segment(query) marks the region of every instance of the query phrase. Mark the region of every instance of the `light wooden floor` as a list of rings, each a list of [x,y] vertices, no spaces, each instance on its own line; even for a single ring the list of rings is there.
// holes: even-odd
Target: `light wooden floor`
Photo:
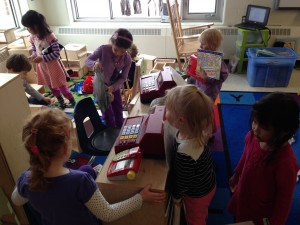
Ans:
[[[289,84],[287,87],[273,87],[275,88],[267,87],[250,87],[247,81],[247,75],[245,74],[230,74],[226,81],[223,83],[221,91],[241,91],[262,92],[272,92],[277,91],[293,93],[300,93],[300,70],[296,70],[294,69],[291,76]]]

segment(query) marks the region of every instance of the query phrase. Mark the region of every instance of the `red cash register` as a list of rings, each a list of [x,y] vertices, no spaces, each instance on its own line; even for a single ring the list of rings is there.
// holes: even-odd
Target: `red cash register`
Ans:
[[[139,146],[144,158],[156,158],[161,159],[165,158],[164,143],[163,126],[163,122],[165,119],[165,106],[156,106],[154,112],[148,115],[131,117],[126,118],[124,122],[119,135],[115,143],[115,152],[118,153],[124,150]]]
[[[150,103],[153,99],[164,96],[167,89],[170,89],[177,85],[172,76],[172,72],[168,69],[156,73],[152,73],[148,75],[141,76],[140,79],[140,99],[142,103]]]

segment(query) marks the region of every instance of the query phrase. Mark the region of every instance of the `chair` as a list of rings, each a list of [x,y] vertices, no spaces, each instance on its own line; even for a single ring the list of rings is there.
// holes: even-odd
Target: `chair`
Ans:
[[[91,97],[90,97],[79,100],[75,106],[74,111],[74,117],[78,138],[79,144],[83,152],[88,154],[95,155],[108,155],[114,144],[119,134],[120,129],[116,128],[106,127],[101,120],[94,103]]]
[[[180,71],[183,71],[184,66],[187,65],[188,59],[187,57],[191,55],[192,54],[196,53],[200,45],[198,40],[196,39],[199,37],[200,33],[203,29],[210,28],[215,23],[209,23],[198,26],[189,27],[185,28],[182,28],[181,23],[181,19],[179,13],[177,0],[167,0],[167,5],[169,18],[173,35],[173,38],[175,46],[177,56],[177,60],[178,66]],[[184,56],[184,65],[181,64],[181,60],[179,59]],[[186,33],[192,33],[192,35],[187,36],[183,35]]]

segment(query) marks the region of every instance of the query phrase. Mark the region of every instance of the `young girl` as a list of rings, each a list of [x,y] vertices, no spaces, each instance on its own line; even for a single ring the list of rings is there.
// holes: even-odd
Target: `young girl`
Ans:
[[[170,177],[172,190],[170,192],[175,203],[179,205],[183,203],[185,209],[186,219],[189,225],[205,225],[208,213],[208,207],[215,193],[216,187],[216,178],[212,159],[207,144],[212,133],[213,125],[213,109],[211,99],[194,85],[187,85],[185,86],[178,86],[168,91],[165,104],[166,106],[166,119],[170,125],[178,129],[175,140],[175,149],[173,158],[171,161],[171,173]]]
[[[220,78],[218,79],[211,78],[207,76],[206,72],[202,69],[199,74],[201,78],[199,81],[194,78],[190,77],[188,81],[189,83],[194,84],[204,91],[214,102],[218,96],[222,86],[222,83],[227,79],[228,75],[228,70],[227,66],[224,61],[222,61],[220,73]],[[199,48],[205,50],[218,51],[220,47],[223,37],[220,31],[214,28],[208,28],[202,32],[199,38],[200,45]],[[190,58],[189,67],[188,65],[187,74],[190,75],[196,75],[197,56],[193,54]]]
[[[6,67],[9,73],[19,73],[22,79],[23,85],[24,88],[26,93],[30,95],[29,99],[28,97],[28,101],[30,104],[49,105],[51,102],[51,98],[46,97],[33,88],[30,84],[26,79],[27,74],[32,68],[32,66],[30,62],[27,57],[23,54],[13,54],[7,59],[6,63]]]
[[[48,108],[39,112],[31,117],[25,124],[23,128],[22,137],[25,149],[28,151],[30,158],[30,169],[22,174],[17,181],[17,186],[12,194],[12,201],[18,205],[22,205],[29,201],[34,209],[41,215],[42,220],[42,224],[66,224],[79,225],[86,224],[93,225],[100,224],[98,218],[104,221],[111,221],[119,218],[137,209],[141,208],[143,201],[148,201],[159,202],[164,201],[165,193],[155,193],[149,191],[150,186],[145,187],[141,192],[130,198],[124,201],[110,205],[104,198],[98,188],[93,178],[87,173],[81,171],[68,169],[64,165],[71,155],[72,123],[68,116],[62,110],[55,108]]]
[[[30,38],[30,42],[32,45],[32,55],[30,56],[30,60],[36,63],[37,80],[39,84],[43,85],[47,85],[53,94],[57,99],[61,108],[64,109],[66,105],[62,96],[62,95],[69,100],[71,106],[74,107],[75,106],[75,102],[74,98],[67,85],[66,78],[68,76],[62,63],[60,59],[60,51],[58,41],[55,36],[50,29],[43,15],[33,10],[28,10],[22,17],[22,25],[26,27],[31,34]],[[51,46],[53,52],[46,54],[42,54],[42,50],[50,46]]]
[[[288,141],[296,132],[299,126],[299,107],[296,101],[288,94],[275,92],[264,97],[253,105],[252,110],[252,130],[246,135],[244,152],[237,166],[234,171],[234,175],[229,179],[230,188],[234,192],[229,204],[229,211],[235,215],[238,222],[251,220],[256,224],[262,224],[262,218],[268,218],[271,225],[284,225],[287,219],[291,206],[298,168],[296,160],[292,149]]]
[[[121,93],[120,89],[127,77],[132,62],[131,57],[127,52],[127,51],[132,45],[133,38],[130,32],[126,29],[119,28],[111,37],[110,40],[110,44],[99,46],[86,60],[86,65],[90,68],[103,70],[106,85],[108,86],[108,92],[112,97],[112,101],[108,108],[103,114],[103,119],[105,120],[107,127],[116,127],[120,128],[123,123],[123,113]],[[96,77],[93,82],[99,82]]]

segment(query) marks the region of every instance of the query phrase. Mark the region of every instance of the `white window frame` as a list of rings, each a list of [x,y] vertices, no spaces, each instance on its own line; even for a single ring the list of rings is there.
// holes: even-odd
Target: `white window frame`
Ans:
[[[11,15],[14,22],[14,26],[13,27],[17,29],[20,28],[22,28],[21,19],[23,14],[29,9],[28,6],[27,0],[7,0],[8,3],[9,1],[9,6],[11,10],[12,14],[13,15]],[[23,7],[25,2],[27,4],[23,10],[22,7]],[[24,1],[23,4],[20,3],[20,1]]]
[[[215,12],[199,13],[190,13],[188,12],[188,8],[189,0],[183,0],[184,4],[182,4],[182,13],[181,11],[182,19],[185,20],[196,20],[202,22],[221,22],[223,17],[224,0],[215,0],[216,2]],[[201,2],[202,1],[198,0],[200,2],[197,4],[201,4]],[[213,1],[211,0],[203,0],[206,1]]]
[[[160,16],[158,17],[135,17],[129,16],[115,17],[113,16],[112,7],[112,1],[116,1],[120,2],[120,0],[107,0],[110,8],[106,10],[110,12],[110,17],[79,17],[78,9],[76,8],[77,4],[76,1],[78,0],[69,0],[72,12],[73,20],[75,22],[88,22],[107,21],[111,21],[115,22],[118,21],[135,22],[139,21],[144,22],[160,22],[161,18]],[[208,21],[213,22],[221,22],[222,20],[223,8],[223,4],[224,0],[205,0],[208,1],[216,1],[216,7],[215,12],[199,14],[190,14],[187,12],[188,6],[187,8],[188,2],[190,0],[178,0],[178,3],[183,7],[179,7],[181,8],[181,14],[184,22],[185,21],[190,21],[197,20],[197,22],[204,22]],[[140,1],[144,1],[146,0],[142,0]],[[165,0],[162,1],[165,2]],[[91,7],[93,6],[88,6]]]

